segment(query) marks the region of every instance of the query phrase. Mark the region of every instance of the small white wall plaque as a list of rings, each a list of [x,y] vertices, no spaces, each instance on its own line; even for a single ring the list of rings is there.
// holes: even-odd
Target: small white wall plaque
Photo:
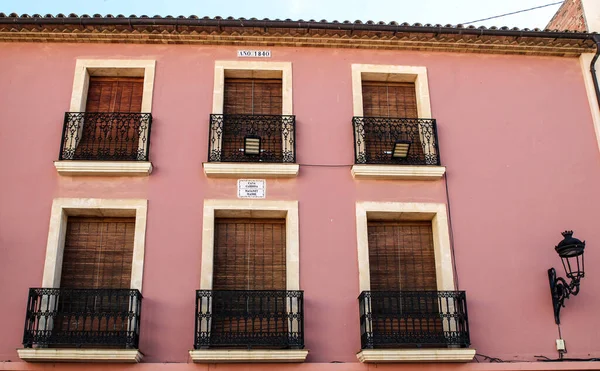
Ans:
[[[239,179],[237,184],[238,192],[238,198],[247,198],[258,199],[266,197],[266,180],[262,179],[257,180],[245,179]]]
[[[238,50],[237,52],[237,56],[240,57],[245,57],[264,58],[270,58],[271,56],[271,50]]]

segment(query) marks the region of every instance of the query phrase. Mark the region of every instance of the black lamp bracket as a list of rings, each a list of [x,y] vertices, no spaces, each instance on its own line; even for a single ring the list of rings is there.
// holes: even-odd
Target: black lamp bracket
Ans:
[[[556,277],[556,272],[554,268],[549,268],[548,273],[554,311],[555,323],[560,326],[560,309],[565,306],[563,302],[571,296],[569,295],[577,295],[579,292],[579,286],[580,282],[579,279],[572,279],[569,284],[563,277]]]

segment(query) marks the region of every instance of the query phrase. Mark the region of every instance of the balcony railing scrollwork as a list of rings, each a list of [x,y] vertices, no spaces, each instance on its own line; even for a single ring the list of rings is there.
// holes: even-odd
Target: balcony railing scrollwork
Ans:
[[[253,162],[276,163],[295,163],[295,115],[274,115],[210,114],[208,162]]]
[[[84,160],[107,161],[148,161],[152,117],[151,113],[91,112],[67,112],[65,115],[59,160]]]
[[[197,290],[196,295],[196,312],[194,349],[222,347],[233,348],[294,349],[304,349],[303,291],[279,290],[255,290],[251,291],[237,290]]]
[[[142,296],[138,290],[122,289],[76,289],[54,288],[30,288],[29,293],[23,340],[24,347],[91,347],[103,347],[137,349],[139,342],[140,320]]]
[[[355,146],[355,164],[385,164],[408,165],[440,165],[440,161],[437,134],[436,123],[433,119],[376,117],[354,117],[353,122]]]
[[[470,340],[467,311],[466,295],[464,291],[363,291],[359,297],[361,337],[361,345],[363,349],[382,348],[425,347],[466,347],[470,346]]]

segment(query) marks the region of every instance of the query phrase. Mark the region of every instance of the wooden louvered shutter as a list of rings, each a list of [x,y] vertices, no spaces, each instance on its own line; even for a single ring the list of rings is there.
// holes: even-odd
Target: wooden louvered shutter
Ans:
[[[130,154],[130,160],[137,160],[137,153],[131,149],[137,149],[140,134],[134,125],[126,121],[138,119],[134,117],[124,118],[117,115],[112,115],[108,113],[140,113],[141,109],[143,89],[143,77],[100,77],[90,76],[86,107],[86,117],[80,139],[74,155],[74,159],[95,159],[88,158],[90,153],[96,155],[102,154],[120,157],[120,152],[126,152]]]
[[[213,282],[214,295],[212,308],[214,312],[211,323],[211,333],[215,338],[219,336],[245,338],[264,335],[270,336],[274,334],[287,336],[288,322],[286,312],[286,300],[282,297],[258,297],[241,293],[225,293],[217,290],[286,290],[286,270],[285,219],[215,219],[215,227]]]
[[[430,222],[389,222],[369,221],[368,226],[368,241],[371,290],[403,291],[437,290],[435,258],[433,245],[432,228]]]
[[[140,112],[141,108],[143,89],[143,77],[100,77],[90,76],[86,108],[86,112]]]
[[[363,117],[409,118],[418,119],[415,84],[411,83],[377,82],[369,81],[362,81],[363,107]],[[412,125],[410,130],[392,132],[389,127],[371,127],[365,124],[365,144],[368,158],[391,158],[391,151],[396,140],[408,140],[412,142],[409,152],[409,157],[425,159],[418,126]]]
[[[61,279],[61,287],[67,288],[110,289],[121,289],[130,288],[135,222],[135,218],[104,218],[70,217],[68,218]]]

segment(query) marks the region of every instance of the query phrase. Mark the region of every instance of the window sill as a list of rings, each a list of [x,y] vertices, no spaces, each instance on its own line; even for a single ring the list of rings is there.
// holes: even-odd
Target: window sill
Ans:
[[[69,176],[124,176],[147,176],[151,174],[153,168],[151,162],[147,161],[64,161],[55,161],[54,164],[59,174]]]
[[[267,178],[284,178],[297,177],[299,170],[299,164],[287,163],[283,164],[277,163],[233,163],[211,162],[205,162],[203,165],[204,171],[207,177],[235,178],[242,177],[250,177],[259,176]]]
[[[37,348],[23,348],[17,350],[19,357],[23,360],[29,362],[99,362],[122,363],[139,363],[144,356],[138,349],[59,349]]]
[[[359,361],[365,363],[390,363],[413,362],[468,362],[472,361],[476,353],[476,349],[452,348],[445,348],[441,349],[365,349],[356,354]]]
[[[353,165],[351,172],[353,177],[357,179],[387,179],[410,180],[436,180],[441,178],[445,173],[446,168],[443,166],[436,166],[426,165],[422,166],[394,165],[375,165],[361,164],[359,165]]]
[[[304,362],[308,354],[308,350],[207,350],[190,350],[190,354],[191,358],[194,363],[280,363]]]

